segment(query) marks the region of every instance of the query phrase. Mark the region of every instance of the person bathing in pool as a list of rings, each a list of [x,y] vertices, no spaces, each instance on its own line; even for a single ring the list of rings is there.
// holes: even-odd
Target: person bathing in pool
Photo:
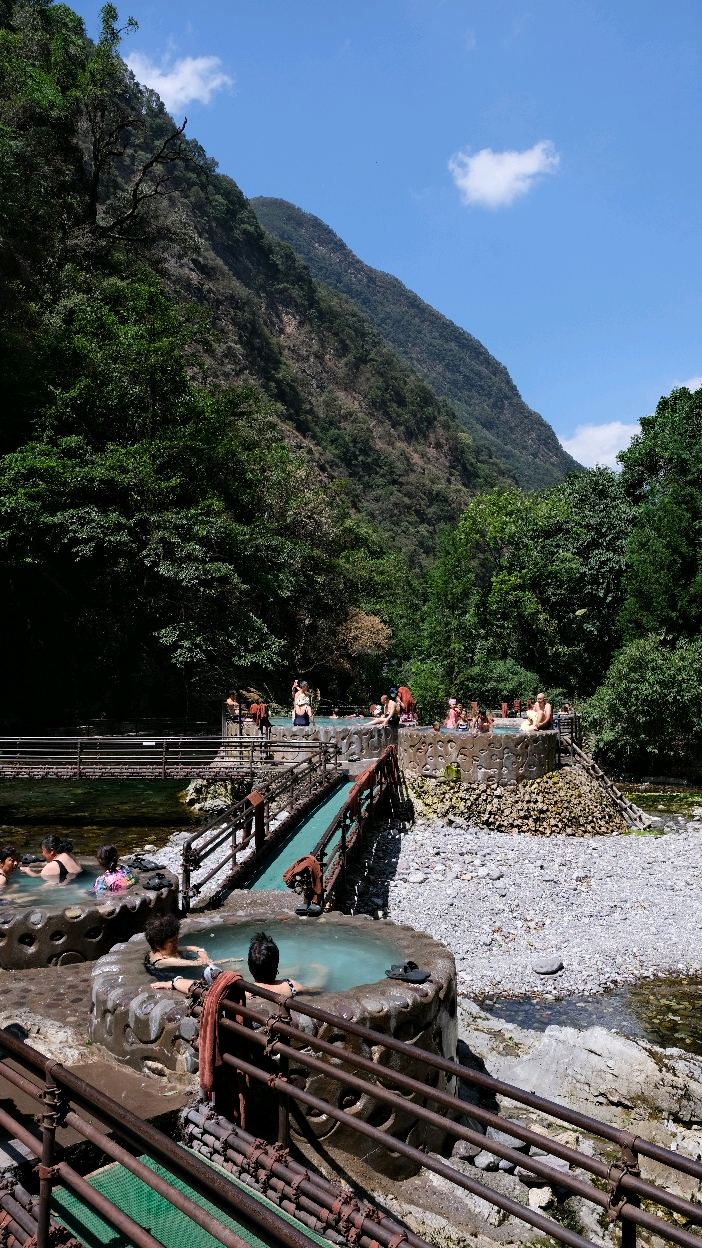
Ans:
[[[272,991],[282,999],[301,993],[314,994],[322,991],[320,987],[304,986],[292,978],[277,979],[280,956],[277,943],[262,930],[254,936],[250,943],[248,955],[248,965],[250,974],[256,986]],[[323,968],[319,968],[323,973]]]
[[[10,875],[19,869],[20,861],[20,855],[18,850],[12,845],[7,845],[0,848],[0,890],[6,888],[10,882]]]
[[[180,921],[172,914],[151,918],[145,925],[144,934],[151,949],[144,959],[145,971],[157,981],[152,986],[157,989],[171,989],[187,995],[195,980],[177,974],[179,967],[211,969],[210,979],[220,973],[205,949],[196,945],[179,946]],[[241,962],[243,958],[227,958],[220,961]]]
[[[96,852],[97,861],[103,871],[96,879],[93,887],[95,892],[116,892],[123,891],[137,884],[137,878],[129,867],[125,865],[120,866],[117,848],[112,844],[106,844],[99,847]]]
[[[71,841],[60,837],[55,834],[50,834],[42,840],[41,849],[45,864],[36,863],[21,867],[21,872],[35,876],[39,875],[44,879],[53,883],[64,883],[68,878],[80,874],[83,869],[78,861],[72,854],[73,846]]]

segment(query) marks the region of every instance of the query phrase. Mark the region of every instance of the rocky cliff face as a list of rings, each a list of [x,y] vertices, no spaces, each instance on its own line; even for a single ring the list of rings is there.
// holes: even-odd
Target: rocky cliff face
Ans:
[[[563,450],[549,424],[525,403],[505,367],[473,336],[443,316],[393,276],[365,265],[323,221],[286,201],[261,196],[250,202],[264,228],[292,247],[317,280],[354,301],[389,346],[429,384],[437,395],[449,402],[457,420],[510,468],[523,488],[540,488],[555,483],[579,465]]]
[[[207,195],[184,173],[179,188],[179,205],[198,237],[198,247],[172,260],[166,280],[178,299],[203,306],[212,313],[214,332],[202,362],[210,378],[223,384],[252,385],[269,398],[286,439],[309,456],[310,464],[324,481],[344,480],[352,509],[368,516],[415,565],[432,555],[438,526],[456,519],[473,493],[515,480],[511,471],[457,419],[448,402],[438,397],[413,367],[401,359],[350,299],[318,283],[292,249],[266,232],[236,184],[227,177],[213,175]]]

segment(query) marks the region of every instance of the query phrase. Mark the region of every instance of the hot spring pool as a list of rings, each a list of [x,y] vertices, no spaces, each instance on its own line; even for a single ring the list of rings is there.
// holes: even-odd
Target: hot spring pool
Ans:
[[[116,897],[124,897],[125,893],[114,894],[103,892],[96,894],[93,885],[99,873],[97,870],[85,869],[79,875],[71,877],[63,883],[48,881],[39,876],[31,876],[18,871],[13,873],[8,884],[0,893],[0,905],[27,906],[64,906],[85,904],[87,899],[100,903]],[[126,890],[127,894],[132,890]]]
[[[339,924],[317,925],[265,920],[266,922],[225,924],[181,937],[183,944],[192,943],[206,948],[213,960],[224,969],[239,970],[245,978],[250,978],[246,959],[251,938],[263,928],[275,941],[280,951],[279,978],[289,977],[319,992],[342,992],[354,987],[387,981],[384,972],[392,963],[405,962],[405,957],[399,945],[381,934]],[[199,978],[200,969],[194,967],[192,972],[183,970],[182,974],[189,978]],[[241,962],[224,961],[228,957],[243,958]]]

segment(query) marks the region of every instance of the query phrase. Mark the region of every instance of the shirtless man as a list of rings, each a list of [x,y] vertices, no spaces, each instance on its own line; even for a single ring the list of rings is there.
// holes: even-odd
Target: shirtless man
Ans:
[[[279,957],[279,949],[274,940],[261,931],[252,938],[248,954],[248,964],[250,975],[256,986],[273,992],[282,999],[304,992],[308,994],[321,991],[309,986],[304,986],[294,979],[278,979]]]
[[[537,730],[544,730],[553,728],[553,722],[552,705],[546,701],[544,693],[540,691],[537,695],[536,703],[529,717]]]
[[[377,721],[380,726],[390,725],[395,726],[399,724],[401,705],[398,700],[398,692],[396,688],[391,688],[389,698],[386,694],[381,696],[381,703],[383,707],[383,716]]]

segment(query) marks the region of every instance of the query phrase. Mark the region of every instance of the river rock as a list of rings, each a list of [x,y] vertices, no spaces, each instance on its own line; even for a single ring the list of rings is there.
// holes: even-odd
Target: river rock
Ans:
[[[459,1034],[476,1059],[481,1059],[490,1075],[609,1123],[634,1130],[644,1122],[661,1142],[669,1140],[671,1127],[664,1126],[665,1119],[689,1129],[702,1123],[702,1059],[675,1049],[664,1049],[644,1041],[630,1039],[599,1026],[581,1031],[571,1027],[549,1026],[544,1033],[523,1029],[489,1015],[472,1002],[461,1000],[459,1007]]]
[[[563,969],[563,963],[560,957],[555,956],[543,957],[535,959],[532,963],[532,969],[536,974],[543,975],[550,975],[555,974]]]

